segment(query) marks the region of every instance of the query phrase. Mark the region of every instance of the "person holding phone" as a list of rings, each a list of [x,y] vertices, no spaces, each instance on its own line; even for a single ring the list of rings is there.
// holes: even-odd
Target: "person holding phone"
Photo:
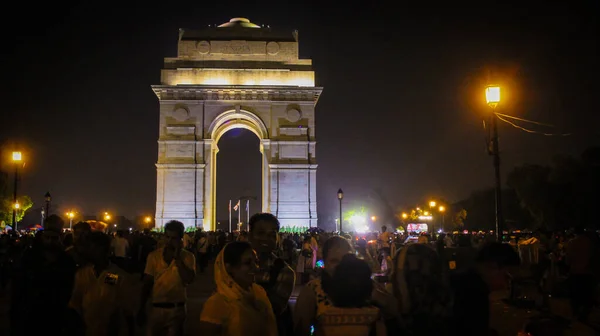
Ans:
[[[186,301],[187,297],[186,288],[195,278],[196,270],[196,263],[194,254],[183,248],[184,224],[178,221],[170,221],[165,226],[165,234],[167,241],[165,246],[149,254],[144,274],[144,286],[138,318],[138,324],[143,325],[146,321],[146,305],[148,297],[152,295],[152,307],[150,323],[147,335],[183,335],[183,329],[186,316]]]
[[[80,319],[71,321],[69,328],[83,321],[84,335],[89,336],[102,336],[115,335],[119,336],[134,335],[134,308],[136,299],[133,295],[135,286],[134,279],[126,272],[110,261],[110,238],[102,232],[91,232],[87,239],[88,246],[86,252],[86,258],[90,263],[77,271],[74,282],[74,286],[69,306],[78,314]]]

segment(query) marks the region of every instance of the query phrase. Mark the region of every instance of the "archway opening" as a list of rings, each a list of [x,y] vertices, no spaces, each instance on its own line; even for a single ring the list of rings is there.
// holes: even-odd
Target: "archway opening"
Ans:
[[[238,223],[243,223],[243,229],[247,229],[248,216],[261,211],[262,207],[262,170],[263,156],[260,150],[260,141],[256,134],[246,128],[234,128],[225,132],[219,139],[217,145],[219,149],[217,154],[216,171],[216,228],[229,232],[229,203],[231,199],[231,215],[232,229],[236,231]],[[239,200],[240,202],[238,210],[233,210]],[[245,208],[249,204],[249,209]]]

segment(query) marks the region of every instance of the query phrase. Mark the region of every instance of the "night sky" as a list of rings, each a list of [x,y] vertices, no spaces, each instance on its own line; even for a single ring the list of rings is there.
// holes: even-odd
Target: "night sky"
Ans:
[[[542,131],[559,133],[572,132],[570,137],[552,137],[526,133],[501,122],[500,127],[503,174],[522,162],[547,163],[557,154],[577,155],[586,147],[600,144],[597,73],[598,69],[597,33],[598,9],[594,1],[551,2],[538,1],[419,2],[403,5],[398,2],[365,2],[358,6],[350,2],[272,2],[238,5],[228,1],[160,2],[89,1],[84,4],[14,2],[1,21],[3,38],[2,61],[4,74],[0,126],[4,170],[11,150],[17,145],[27,156],[20,192],[30,195],[38,207],[42,205],[44,192],[50,191],[56,204],[65,209],[72,207],[88,215],[104,211],[131,216],[154,213],[159,105],[150,85],[159,84],[163,58],[176,56],[178,28],[200,28],[226,22],[232,17],[248,17],[252,22],[287,31],[299,30],[301,58],[312,58],[318,85],[325,88],[317,106],[318,211],[321,219],[333,218],[337,211],[336,190],[343,187],[347,206],[362,204],[373,189],[380,187],[393,204],[412,206],[431,196],[457,201],[493,183],[492,161],[486,153],[482,120],[489,112],[484,102],[483,87],[490,82],[502,84],[505,101],[500,112],[556,125]],[[260,192],[260,177],[260,158],[257,147],[258,141],[242,131],[225,136],[219,157],[219,175],[219,220],[227,213],[226,199]]]

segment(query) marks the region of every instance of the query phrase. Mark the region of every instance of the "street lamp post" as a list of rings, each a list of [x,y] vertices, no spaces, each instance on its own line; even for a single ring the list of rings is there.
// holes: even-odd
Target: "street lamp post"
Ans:
[[[13,206],[13,216],[16,220],[16,216],[14,215],[20,208],[20,204],[17,202],[15,202]],[[17,223],[18,222],[14,221],[14,227],[13,225],[15,232],[17,229]]]
[[[441,225],[440,229],[444,230],[443,229],[444,227],[445,215],[445,210],[446,210],[444,206],[440,205],[438,209],[441,214]]]
[[[70,229],[72,232],[72,227],[74,215],[74,213],[71,209],[71,211],[67,213],[67,215],[70,221]]]
[[[337,193],[337,195],[339,202],[339,229],[340,233],[343,232],[343,226],[342,207],[342,200],[344,195],[342,189],[340,188]]]
[[[16,152],[12,152],[12,160],[15,165],[14,178],[13,202],[12,220],[13,228],[16,233],[17,229],[17,222],[16,217],[18,206],[17,198],[18,182],[18,169],[19,165],[22,161],[22,153],[18,151],[14,151]]]
[[[500,86],[488,86],[485,91],[487,104],[492,109],[491,120],[492,135],[491,142],[491,154],[493,157],[493,162],[495,177],[495,199],[496,221],[496,237],[497,241],[500,241],[502,236],[503,222],[502,210],[501,193],[500,159],[498,137],[497,120],[495,113],[497,107],[500,102]]]
[[[436,202],[432,200],[432,201],[429,202],[429,206],[433,217],[433,209],[435,208],[436,204]],[[432,238],[434,238],[435,234],[435,225],[433,220],[431,221],[432,227],[431,229],[432,233]]]
[[[46,219],[50,214],[50,210],[51,194],[48,192],[47,192],[44,197],[45,197],[46,209],[45,213]]]

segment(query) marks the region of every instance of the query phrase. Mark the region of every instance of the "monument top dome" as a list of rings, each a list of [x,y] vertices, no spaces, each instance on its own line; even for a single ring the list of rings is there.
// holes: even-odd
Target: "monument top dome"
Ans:
[[[208,27],[197,29],[185,29],[181,28],[179,36],[181,41],[230,41],[234,40],[255,41],[297,42],[297,32],[287,32],[280,30],[272,29],[268,26],[260,25],[251,22],[248,18],[234,17],[227,22],[219,25],[209,25]]]
[[[246,18],[242,18],[238,17],[239,18],[233,18],[229,20],[231,21],[222,24],[217,27],[222,28],[232,28],[236,27],[251,28],[260,28],[260,26],[250,22],[250,20]]]

